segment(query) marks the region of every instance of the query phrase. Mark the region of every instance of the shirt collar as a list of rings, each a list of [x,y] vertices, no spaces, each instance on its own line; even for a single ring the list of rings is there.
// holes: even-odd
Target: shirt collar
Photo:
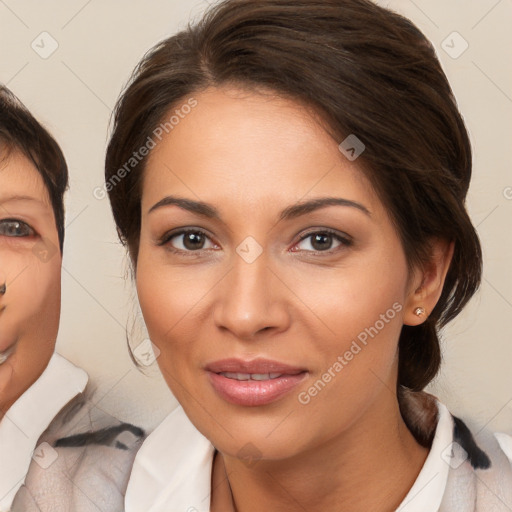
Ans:
[[[437,512],[441,504],[446,486],[450,467],[449,464],[449,458],[453,436],[453,420],[451,415],[447,408],[441,403],[437,401],[438,409],[438,421],[432,445],[426,460],[415,482],[407,495],[398,508],[396,512]]]
[[[147,438],[137,454],[126,493],[125,506],[126,512],[136,512],[143,510],[150,512],[167,511],[172,503],[172,510],[192,510],[199,512],[209,512],[211,483],[211,476],[214,447],[192,424],[179,405]]]
[[[199,512],[209,512],[211,485],[211,476],[214,448],[208,440],[196,430],[181,407],[178,407],[150,434],[137,454],[128,485],[125,502],[126,512],[136,512],[142,510],[150,512],[166,512],[172,505],[172,510],[193,510]],[[440,506],[446,485],[449,467],[443,455],[452,442],[453,434],[453,421],[449,412],[445,406],[438,402],[438,422],[433,442],[429,454],[419,475],[397,512],[436,512]],[[424,504],[428,504],[428,511]]]
[[[17,491],[22,484],[31,461],[32,455],[39,438],[60,410],[73,398],[85,389],[88,379],[87,373],[83,370],[78,368],[58,354],[54,353],[47,367],[38,379],[10,408],[0,422],[0,458],[2,462],[0,466],[0,512],[8,510]]]

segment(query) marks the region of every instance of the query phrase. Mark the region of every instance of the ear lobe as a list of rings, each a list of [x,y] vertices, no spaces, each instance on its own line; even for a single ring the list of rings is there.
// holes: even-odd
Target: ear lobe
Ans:
[[[435,239],[431,241],[430,255],[430,260],[420,269],[415,272],[415,277],[411,281],[411,289],[405,309],[404,320],[404,324],[414,326],[423,323],[427,318],[436,305],[442,293],[445,280],[448,271],[452,260],[454,249],[454,242],[440,239]],[[420,308],[423,308],[423,314]]]

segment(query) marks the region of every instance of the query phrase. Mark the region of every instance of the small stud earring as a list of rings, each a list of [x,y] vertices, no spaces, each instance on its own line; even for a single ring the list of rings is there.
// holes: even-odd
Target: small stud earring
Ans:
[[[414,310],[414,314],[419,317],[425,315],[425,309],[422,307],[418,307]]]
[[[0,286],[0,295],[4,295],[6,292],[6,283],[5,283],[1,285]]]

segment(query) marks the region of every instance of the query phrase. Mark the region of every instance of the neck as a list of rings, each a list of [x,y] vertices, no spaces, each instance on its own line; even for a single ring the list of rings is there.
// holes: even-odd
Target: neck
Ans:
[[[215,491],[212,501],[212,511],[259,512],[263,510],[271,512],[283,512],[305,510],[310,512],[339,510],[387,512],[396,510],[416,479],[429,451],[420,446],[407,428],[399,412],[398,403],[395,399],[391,406],[375,406],[347,431],[323,444],[284,460],[275,461],[261,460],[249,468],[239,459],[218,454],[214,462],[212,487]]]

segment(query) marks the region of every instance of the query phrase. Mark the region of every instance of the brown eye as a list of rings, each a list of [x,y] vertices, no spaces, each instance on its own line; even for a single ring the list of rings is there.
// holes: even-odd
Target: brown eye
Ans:
[[[189,250],[193,250],[202,249],[205,244],[205,236],[201,233],[188,232],[183,235],[183,244],[185,248]]]
[[[340,247],[344,246],[349,247],[352,243],[351,239],[340,234],[328,231],[316,231],[308,234],[302,237],[301,241],[296,245],[294,251],[317,252],[326,252],[338,249]]]
[[[319,251],[328,250],[331,248],[334,240],[332,235],[328,234],[319,233],[312,236],[311,239],[311,245],[314,249]]]

